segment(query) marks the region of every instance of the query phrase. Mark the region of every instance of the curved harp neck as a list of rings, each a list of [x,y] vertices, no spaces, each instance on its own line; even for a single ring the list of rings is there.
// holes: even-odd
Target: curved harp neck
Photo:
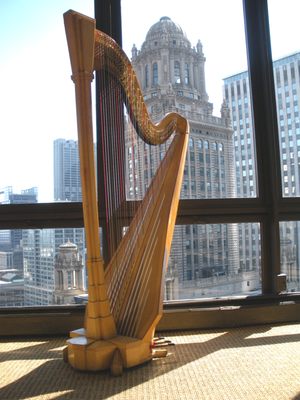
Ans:
[[[163,120],[156,124],[153,123],[149,115],[137,77],[133,68],[125,53],[113,39],[101,31],[95,30],[95,53],[94,66],[95,70],[102,70],[106,71],[118,81],[122,88],[126,106],[131,119],[139,136],[147,143],[153,145],[163,144],[174,132],[183,133],[188,133],[188,124],[186,119],[177,113],[173,113],[167,114]]]

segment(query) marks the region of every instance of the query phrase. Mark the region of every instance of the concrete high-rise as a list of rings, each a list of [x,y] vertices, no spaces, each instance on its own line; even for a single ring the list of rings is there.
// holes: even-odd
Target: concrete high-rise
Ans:
[[[14,229],[10,230],[0,230],[0,250],[4,251],[8,251],[13,253],[13,264],[20,274],[23,275],[23,262],[22,239],[22,229]],[[0,190],[0,204],[30,204],[37,203],[38,193],[38,189],[34,187],[27,189],[21,190],[20,194],[13,191],[13,187],[9,186]]]
[[[24,230],[18,229],[13,229],[11,230],[0,230],[0,244],[1,258],[7,260],[0,267],[2,273],[0,278],[1,284],[0,305],[4,307],[17,306],[24,306],[24,259],[23,238]],[[12,186],[1,188],[0,193],[0,204],[28,204],[37,203],[38,189],[35,187],[23,190],[19,193],[14,193]]]
[[[78,142],[74,140],[58,139],[54,141],[54,201],[82,201],[80,173],[80,164],[78,150]]]
[[[71,242],[75,244],[81,258],[85,260],[85,241],[83,228],[62,228],[58,226],[56,229],[34,230],[27,230],[23,232],[24,260],[25,286],[25,305],[48,305],[52,304],[56,301],[62,302],[62,297],[54,295],[55,287],[55,261],[63,244]],[[74,140],[56,139],[53,145],[54,152],[53,156],[54,166],[54,201],[59,201],[64,202],[75,201],[79,202],[82,200],[80,170],[80,164],[78,150],[78,142]],[[66,294],[63,296],[69,302],[71,297]]]
[[[300,118],[299,114],[300,94],[300,52],[273,61],[273,65],[278,124],[278,130],[281,159],[282,193],[283,197],[295,197],[300,195]],[[257,196],[256,181],[256,164],[254,138],[254,134],[249,86],[248,72],[242,72],[224,79],[224,96],[230,111],[234,133],[235,165],[238,197],[253,197]],[[300,286],[300,222],[280,222],[281,242],[281,271],[287,274],[288,290],[299,290]],[[240,258],[242,263],[250,268],[257,265],[260,255],[259,229],[256,224],[247,224],[239,231],[240,239],[248,242],[249,254],[246,246],[240,247]]]
[[[54,201],[72,201],[81,202],[82,200],[80,165],[78,142],[74,140],[58,139],[54,141],[54,145]],[[79,252],[84,260],[85,246],[84,228],[61,228],[57,227],[55,230],[55,248],[58,252],[59,246],[69,241],[76,244]]]
[[[54,281],[54,259],[55,255],[54,234],[54,229],[32,229],[23,231],[24,272],[24,302],[26,306],[43,305],[49,305],[53,303]]]

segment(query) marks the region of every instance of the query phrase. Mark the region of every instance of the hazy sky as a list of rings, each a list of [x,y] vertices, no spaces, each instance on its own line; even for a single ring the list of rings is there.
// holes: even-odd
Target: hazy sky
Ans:
[[[0,187],[11,185],[17,191],[34,186],[39,186],[39,201],[53,201],[53,141],[57,138],[76,138],[76,124],[74,86],[70,78],[71,72],[62,15],[70,8],[93,17],[93,0],[0,0],[0,89]],[[133,43],[139,50],[150,27],[159,20],[161,16],[168,16],[182,28],[193,46],[201,39],[206,60],[206,85],[210,101],[214,103],[214,114],[218,116],[222,97],[222,79],[247,69],[242,10],[241,0],[186,0],[182,2],[174,0],[152,0],[148,2],[135,0],[122,0],[123,38],[124,49],[130,57]],[[300,4],[299,0],[269,0],[272,43],[274,59],[300,50],[299,18]]]

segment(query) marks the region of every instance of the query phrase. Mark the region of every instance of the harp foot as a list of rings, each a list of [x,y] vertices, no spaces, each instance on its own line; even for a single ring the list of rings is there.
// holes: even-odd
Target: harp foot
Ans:
[[[113,376],[118,376],[122,374],[124,368],[128,368],[142,364],[152,359],[152,350],[149,342],[125,336],[116,336],[110,339],[97,339],[89,338],[84,335],[85,331],[84,329],[71,332],[71,337],[67,342],[67,348],[64,352],[67,356],[68,363],[75,369],[87,371],[110,370]]]
[[[110,369],[112,376],[121,376],[123,372],[123,362],[121,354],[118,348],[114,352],[113,359],[111,364]]]
[[[63,358],[64,362],[66,362],[67,364],[68,360],[68,346],[66,346],[63,350]]]

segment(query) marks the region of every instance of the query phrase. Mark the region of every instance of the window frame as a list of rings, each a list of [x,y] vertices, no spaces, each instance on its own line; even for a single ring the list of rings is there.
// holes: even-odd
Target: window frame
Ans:
[[[241,305],[264,305],[271,302],[273,305],[286,300],[300,302],[300,293],[292,294],[278,294],[277,283],[280,272],[280,245],[279,222],[300,220],[300,203],[299,198],[282,197],[279,143],[273,70],[269,28],[267,0],[243,0],[250,84],[255,132],[255,142],[257,159],[258,198],[206,199],[180,200],[177,223],[187,225],[200,224],[258,222],[261,227],[261,242],[262,294],[248,298],[228,298],[205,301],[175,302],[165,304],[165,310],[206,307]],[[82,203],[61,203],[6,205],[0,205],[0,229],[27,229],[83,227]],[[122,45],[121,22],[121,0],[94,0],[97,27],[108,33]],[[66,314],[76,318],[83,317],[83,306],[59,306],[55,307],[40,307],[34,308],[35,315],[46,316],[52,312]],[[32,309],[0,309],[0,317],[11,315],[24,317],[27,312],[32,313]],[[99,205],[100,226],[105,221]],[[5,334],[11,325],[4,329]]]

